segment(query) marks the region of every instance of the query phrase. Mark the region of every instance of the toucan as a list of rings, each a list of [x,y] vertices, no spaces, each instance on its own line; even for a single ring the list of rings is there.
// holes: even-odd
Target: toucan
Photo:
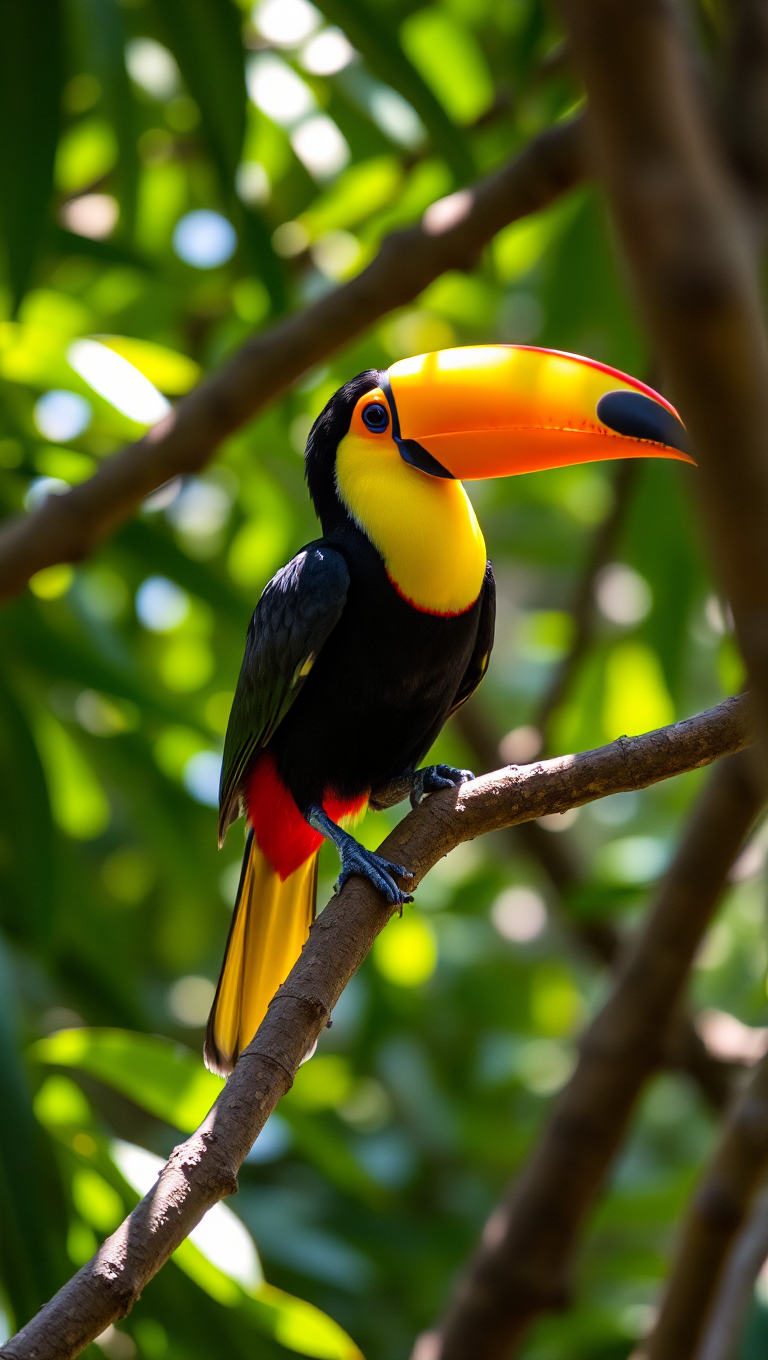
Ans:
[[[354,873],[367,877],[392,905],[407,901],[408,871],[359,845],[348,828],[368,808],[387,808],[409,795],[414,806],[426,795],[472,778],[471,771],[421,764],[448,717],[474,693],[488,667],[494,636],[495,588],[484,539],[463,480],[499,477],[591,461],[629,457],[669,457],[691,462],[684,425],[671,403],[641,382],[595,360],[532,346],[484,345],[446,349],[395,362],[387,371],[367,370],[344,384],[329,401],[310,430],[305,457],[308,488],[323,534],[303,548],[267,584],[253,613],[225,740],[220,791],[219,844],[232,823],[244,812],[248,830],[237,899],[205,1041],[206,1063],[225,1076],[252,1039],[274,994],[300,954],[314,917],[319,847],[327,837],[340,854],[339,888]]]

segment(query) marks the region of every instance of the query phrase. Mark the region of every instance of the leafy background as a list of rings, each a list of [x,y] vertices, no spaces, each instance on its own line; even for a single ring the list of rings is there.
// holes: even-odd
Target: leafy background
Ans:
[[[0,1323],[6,1335],[28,1318],[118,1223],[174,1144],[195,1125],[219,1087],[201,1066],[202,1032],[230,918],[242,841],[237,828],[217,853],[213,807],[221,746],[250,611],[270,573],[316,531],[300,460],[309,424],[338,385],[359,369],[453,343],[525,340],[586,353],[645,377],[652,372],[596,191],[581,188],[551,209],[502,231],[470,275],[449,274],[317,370],[227,443],[210,471],[163,489],[84,566],[48,568],[0,616],[0,862],[2,942],[0,1000]],[[562,61],[557,30],[539,0],[448,0],[423,7],[405,0],[266,0],[253,11],[227,0],[5,0],[0,7],[0,207],[5,265],[0,307],[0,497],[9,515],[81,480],[178,397],[250,335],[362,269],[383,237],[574,109],[580,96]],[[565,899],[557,897],[539,859],[501,835],[461,847],[435,869],[348,988],[320,1045],[244,1165],[240,1192],[150,1285],[133,1313],[91,1350],[118,1360],[288,1354],[402,1360],[439,1311],[456,1271],[571,1071],[578,1032],[605,994],[606,979],[574,941],[572,923],[604,916],[628,931],[640,917],[701,778],[610,799],[545,827],[578,868]],[[572,605],[594,535],[623,498],[615,559],[598,580],[591,647],[547,730],[549,752],[586,747],[693,713],[737,689],[742,677],[726,614],[706,570],[689,468],[647,463],[626,486],[608,464],[471,487],[500,582],[499,640],[476,710],[510,758],[535,754],[530,728],[573,637]],[[713,1137],[713,1116],[686,1078],[664,1074],[650,1084],[581,1254],[572,1308],[537,1325],[524,1350],[527,1360],[626,1357],[649,1322],[684,1197]],[[765,841],[757,833],[695,966],[694,1001],[756,1027],[768,1023],[761,896]],[[434,757],[480,768],[465,731],[443,734]],[[743,1356],[762,1353],[765,1314],[757,1297]],[[365,820],[362,838],[374,847],[402,809]],[[130,361],[131,399],[109,367],[109,355]],[[324,849],[320,901],[327,900],[337,868]]]

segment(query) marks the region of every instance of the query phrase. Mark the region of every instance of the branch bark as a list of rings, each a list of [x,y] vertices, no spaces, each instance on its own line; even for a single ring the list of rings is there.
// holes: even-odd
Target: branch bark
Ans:
[[[319,1035],[347,982],[363,961],[393,910],[367,881],[355,877],[322,912],[295,967],[271,1003],[265,1019],[199,1130],[173,1153],[156,1184],[96,1255],[0,1352],[4,1360],[70,1360],[111,1323],[128,1312],[147,1283],[214,1203],[237,1190],[237,1171],[272,1110],[291,1085],[300,1062]],[[457,844],[486,832],[579,805],[616,792],[643,787],[743,749],[751,740],[746,701],[739,697],[670,727],[583,753],[495,772],[456,789],[433,795],[406,817],[384,842],[381,852],[412,870],[416,885],[428,870]],[[692,865],[693,882],[701,869]],[[725,812],[726,827],[735,814]]]
[[[588,95],[594,145],[651,341],[690,433],[699,463],[698,483],[715,556],[735,617],[738,636],[752,681],[763,734],[768,734],[768,457],[768,354],[748,226],[699,103],[692,67],[675,4],[644,0],[628,7],[617,0],[562,0],[563,13]]]
[[[740,1339],[748,1309],[753,1297],[755,1281],[768,1255],[768,1187],[764,1187],[757,1199],[751,1216],[739,1236],[730,1255],[707,1325],[705,1338],[696,1360],[737,1360]]]
[[[768,1055],[755,1068],[749,1082],[733,1108],[712,1161],[689,1207],[658,1322],[640,1352],[648,1360],[693,1360],[730,1249],[749,1212],[755,1194],[768,1166]]]
[[[172,413],[140,440],[105,463],[93,477],[62,496],[48,498],[37,511],[8,523],[0,533],[0,600],[19,592],[35,572],[56,562],[81,560],[137,508],[149,493],[177,475],[196,472],[210,460],[219,444],[310,368],[388,312],[413,300],[427,285],[447,270],[472,268],[481,250],[503,226],[542,208],[579,182],[585,173],[583,122],[579,118],[546,131],[499,171],[427,210],[420,224],[387,237],[374,261],[359,275],[299,313],[247,342],[232,360],[177,404]]]
[[[671,869],[659,889],[653,910],[623,959],[610,999],[587,1030],[574,1076],[560,1098],[528,1164],[488,1222],[478,1252],[461,1277],[451,1306],[429,1352],[437,1360],[499,1360],[510,1353],[539,1312],[564,1306],[569,1295],[569,1275],[580,1232],[622,1140],[634,1103],[648,1075],[661,1061],[664,1037],[675,1013],[694,953],[724,888],[729,870],[761,803],[743,757],[719,765],[692,815]]]

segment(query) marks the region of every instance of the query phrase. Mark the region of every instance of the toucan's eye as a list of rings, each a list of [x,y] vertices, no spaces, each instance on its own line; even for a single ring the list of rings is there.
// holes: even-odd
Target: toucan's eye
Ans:
[[[389,424],[389,416],[385,407],[380,403],[373,403],[364,408],[362,415],[363,422],[369,430],[375,433],[380,433],[386,430]]]

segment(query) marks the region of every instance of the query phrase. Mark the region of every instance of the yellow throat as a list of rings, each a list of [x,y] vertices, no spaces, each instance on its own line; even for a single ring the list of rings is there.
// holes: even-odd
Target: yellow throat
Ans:
[[[383,441],[372,456],[371,442],[352,432],[341,441],[337,449],[336,476],[339,495],[348,511],[382,556],[388,575],[402,596],[421,611],[447,615],[463,613],[475,602],[482,586],[486,564],[486,547],[474,510],[460,481],[433,477],[404,462],[392,440]]]

